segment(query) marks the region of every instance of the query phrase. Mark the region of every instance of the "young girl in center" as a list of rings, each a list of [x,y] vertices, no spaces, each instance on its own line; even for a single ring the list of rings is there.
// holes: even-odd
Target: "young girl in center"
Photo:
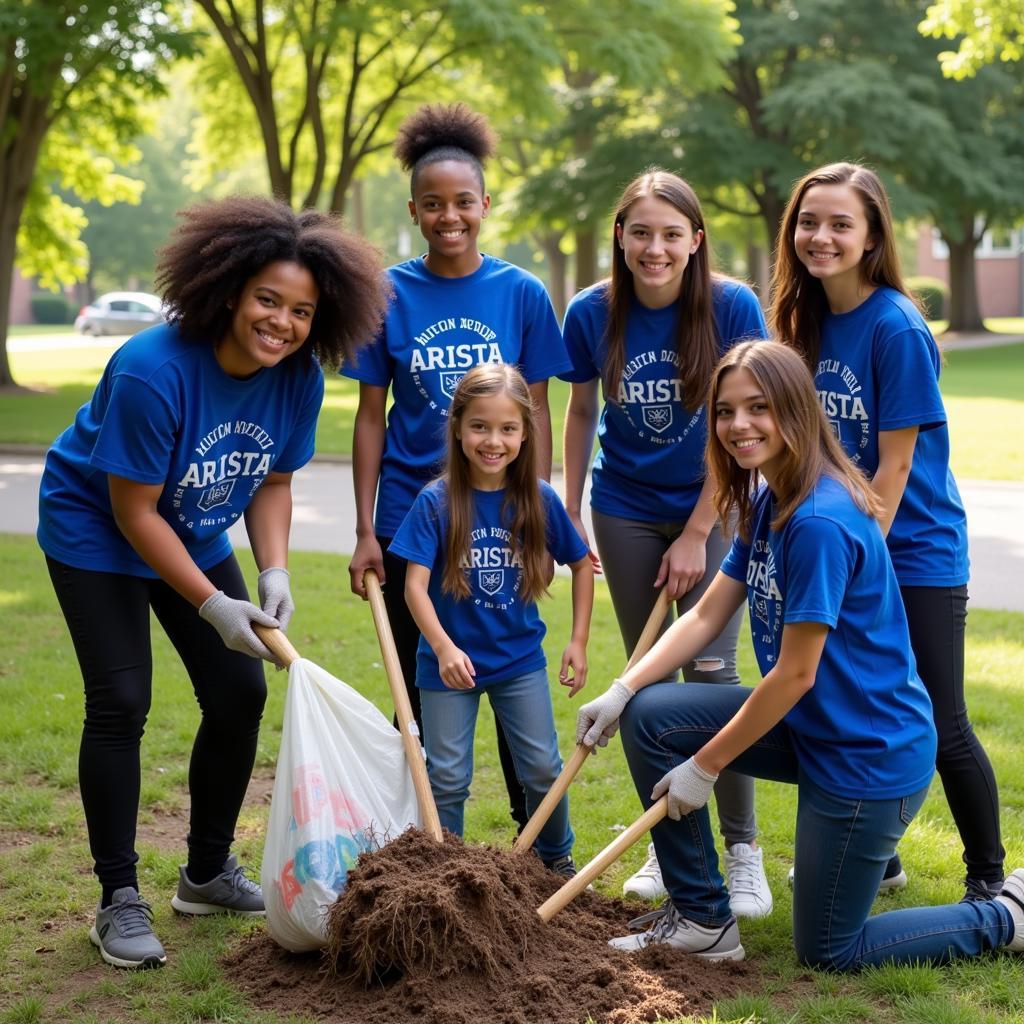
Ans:
[[[468,371],[456,388],[448,417],[446,466],[442,476],[421,491],[391,542],[390,552],[407,561],[405,597],[420,632],[416,678],[420,694],[428,772],[441,823],[460,837],[473,772],[473,739],[481,695],[486,692],[507,739],[517,776],[524,787],[527,812],[532,814],[562,770],[542,642],[546,630],[535,603],[546,592],[548,555],[572,570],[572,633],[561,660],[559,679],[573,697],[586,683],[586,650],[593,599],[593,569],[585,545],[551,486],[539,479],[536,411],[523,375],[507,364],[484,364]],[[568,799],[564,796],[535,841],[535,852],[548,867],[565,875],[574,873]]]
[[[634,649],[656,598],[656,588],[664,586],[681,615],[694,606],[713,579],[728,548],[728,540],[715,528],[714,477],[706,471],[704,456],[707,427],[703,400],[718,356],[742,340],[766,336],[765,323],[757,298],[746,285],[711,272],[711,255],[700,204],[692,188],[675,174],[652,168],[635,178],[625,189],[614,214],[611,277],[579,293],[567,309],[563,333],[574,368],[562,376],[573,384],[566,420],[564,458],[567,509],[579,529],[584,486],[596,428],[600,449],[593,466],[591,500],[595,538],[627,654]],[[734,913],[757,918],[771,912],[772,898],[758,845],[752,779],[726,772],[716,790]],[[736,647],[741,618],[737,614],[682,671],[686,681],[737,684]],[[653,843],[644,866],[624,884],[624,891],[653,899],[666,895]]]
[[[916,665],[930,696],[938,736],[937,769],[964,848],[966,900],[987,900],[999,892],[1004,870],[997,784],[989,759],[970,722],[965,700],[964,660],[969,574],[966,516],[949,464],[950,450],[946,415],[939,387],[940,355],[935,341],[902,280],[888,199],[882,182],[870,168],[842,162],[812,170],[796,185],[779,230],[771,316],[778,339],[800,351],[813,375],[822,405],[845,451],[868,476],[884,507],[881,522],[906,612]],[[907,884],[898,855],[886,871],[886,885]]]

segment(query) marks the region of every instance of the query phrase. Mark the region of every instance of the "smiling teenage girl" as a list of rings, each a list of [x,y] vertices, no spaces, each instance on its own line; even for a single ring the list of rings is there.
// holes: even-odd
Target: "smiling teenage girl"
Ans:
[[[936,766],[964,847],[967,899],[988,899],[998,891],[1004,874],[997,787],[990,762],[969,721],[964,694],[964,643],[969,569],[965,513],[949,465],[949,440],[946,416],[938,384],[941,361],[934,339],[902,282],[887,196],[879,178],[867,168],[843,163],[817,169],[797,183],[779,231],[773,287],[772,322],[779,339],[800,351],[814,375],[821,403],[846,452],[870,478],[883,507],[881,522],[905,606],[917,668],[931,697],[939,740]],[[906,884],[898,856],[893,859],[886,878]]]
[[[266,689],[260,658],[273,658],[252,630],[252,623],[286,628],[293,609],[286,567],[293,472],[310,459],[324,384],[320,364],[337,365],[379,322],[384,303],[376,254],[364,242],[345,234],[330,217],[311,211],[299,214],[271,200],[238,197],[185,210],[182,224],[161,256],[157,274],[169,320],[132,338],[113,354],[94,395],[48,452],[40,493],[39,541],[80,662],[85,684],[85,716],[79,764],[81,790],[96,873],[104,890],[91,938],[109,963],[126,968],[164,964],[165,952],[151,929],[152,910],[139,896],[134,845],[140,786],[140,746],[151,694],[150,609],[155,613],[187,669],[202,712],[188,770],[191,807],[187,857],[172,904],[180,913],[263,913],[262,895],[229,855],[236,821],[253,764]],[[259,607],[251,603],[226,533],[243,516],[258,569]]]
[[[525,790],[527,813],[533,813],[562,770],[542,642],[546,630],[535,605],[545,591],[548,555],[572,568],[572,638],[562,657],[560,679],[572,696],[585,684],[587,639],[593,598],[593,571],[586,548],[553,490],[537,476],[538,450],[534,406],[523,377],[512,366],[491,364],[471,369],[456,388],[448,421],[448,455],[443,477],[422,490],[392,541],[391,552],[408,560],[405,597],[423,636],[419,643],[416,685],[420,690],[429,776],[442,826],[462,836],[464,806],[473,776],[473,738],[481,694],[486,692],[510,747],[515,770]],[[564,796],[534,843],[536,853],[550,869],[569,875],[574,873],[568,798]]]
[[[765,337],[765,323],[756,298],[746,286],[710,272],[711,259],[700,205],[690,186],[677,176],[654,168],[628,184],[615,211],[611,278],[576,295],[565,316],[564,335],[574,369],[563,377],[573,383],[565,430],[566,505],[582,536],[586,536],[579,512],[596,429],[601,447],[593,465],[591,501],[596,541],[627,652],[635,647],[655,599],[655,588],[664,585],[681,615],[695,604],[714,577],[729,544],[715,526],[714,481],[705,468],[706,421],[703,398],[717,357],[741,339]],[[716,790],[734,910],[739,915],[759,917],[771,911],[772,900],[756,838],[753,783],[727,772]],[[738,614],[683,670],[685,680],[737,684],[736,644],[740,621]],[[665,895],[653,844],[646,863],[625,885],[625,890],[649,898]],[[599,383],[605,397],[599,411]]]
[[[485,118],[463,105],[423,107],[402,124],[395,150],[402,166],[411,172],[409,211],[427,243],[427,253],[388,269],[394,295],[380,335],[343,373],[361,383],[353,449],[357,544],[349,568],[352,590],[364,598],[363,575],[372,567],[384,583],[384,595],[415,718],[420,726],[419,695],[414,684],[419,633],[404,601],[405,561],[384,551],[422,486],[439,472],[444,457],[445,423],[454,390],[466,370],[482,362],[517,364],[526,379],[536,408],[538,462],[542,476],[550,475],[550,420],[547,396],[547,378],[569,367],[552,306],[540,281],[523,270],[479,251],[477,234],[491,207],[481,166],[494,150],[495,138]],[[499,727],[499,751],[515,820],[524,825],[523,798]],[[394,402],[386,407],[390,387]]]
[[[669,816],[652,830],[672,900],[648,931],[613,940],[612,945],[628,951],[659,943],[705,959],[742,959],[745,954],[717,864],[706,803],[723,768],[798,786],[792,932],[797,955],[803,964],[844,971],[886,963],[939,963],[997,948],[1024,951],[1024,870],[1014,871],[995,900],[869,914],[887,862],[925,797],[933,773],[936,739],[927,692],[916,672],[902,600],[878,522],[883,506],[855,465],[846,457],[819,405],[813,382],[799,355],[785,345],[765,342],[739,345],[723,357],[712,380],[708,410],[716,423],[707,458],[722,486],[716,501],[721,515],[738,508],[738,535],[719,573],[697,606],[676,622],[646,657],[579,712],[578,738],[589,745],[606,743],[621,721],[624,748],[638,794],[646,806],[666,794]],[[694,656],[745,601],[762,680],[756,687],[658,684],[672,668]]]

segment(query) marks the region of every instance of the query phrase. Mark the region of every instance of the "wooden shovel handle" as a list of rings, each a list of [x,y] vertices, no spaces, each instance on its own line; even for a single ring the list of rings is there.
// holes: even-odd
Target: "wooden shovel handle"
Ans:
[[[667,815],[668,798],[664,795],[640,817],[620,834],[538,908],[537,913],[546,923],[570,902],[655,825]]]
[[[285,668],[289,667],[292,663],[301,657],[282,630],[276,627],[268,627],[253,623],[253,630],[259,638],[276,657]]]
[[[588,756],[593,750],[581,743],[577,747],[548,792],[527,823],[513,845],[512,854],[520,855],[532,848],[534,842]],[[669,606],[666,587],[662,587],[642,633],[626,666],[626,670],[633,666],[652,646],[660,630]]]
[[[430,786],[419,738],[387,613],[379,580],[375,570],[369,569],[364,573],[363,582],[371,608],[406,756],[413,781],[424,830],[439,842],[443,841],[440,822]]]

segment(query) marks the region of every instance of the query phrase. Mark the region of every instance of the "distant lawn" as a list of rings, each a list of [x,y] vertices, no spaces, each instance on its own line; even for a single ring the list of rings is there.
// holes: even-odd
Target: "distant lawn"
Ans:
[[[954,474],[963,479],[1024,480],[1024,450],[1017,442],[1020,424],[1024,421],[1024,343],[974,350],[949,351],[941,382],[950,420]],[[37,391],[26,394],[0,394],[0,443],[47,445],[72,421],[77,410],[88,400],[112,350],[110,342],[83,347],[12,351],[10,357],[16,381]],[[358,385],[332,374],[328,379],[324,408],[318,428],[317,451],[350,456],[353,423],[358,400]],[[569,387],[553,379],[549,390],[556,461],[560,459],[560,446]],[[998,322],[1024,334],[1024,319]]]

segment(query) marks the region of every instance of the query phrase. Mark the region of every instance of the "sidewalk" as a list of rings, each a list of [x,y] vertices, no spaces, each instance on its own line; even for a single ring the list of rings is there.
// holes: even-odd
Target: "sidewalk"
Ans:
[[[970,586],[972,607],[1024,611],[1024,535],[1018,527],[1024,520],[1024,485],[1010,482],[959,481],[960,491],[967,509],[972,576]],[[355,515],[350,462],[316,460],[296,473],[293,480],[294,503],[291,547],[300,550],[321,551],[348,555],[353,549],[355,534]],[[34,534],[37,520],[37,491],[43,464],[42,454],[0,454],[0,531]],[[243,524],[235,524],[230,535],[235,546],[248,547]],[[562,494],[562,476],[556,472],[551,483]],[[583,515],[590,531],[589,511]]]

